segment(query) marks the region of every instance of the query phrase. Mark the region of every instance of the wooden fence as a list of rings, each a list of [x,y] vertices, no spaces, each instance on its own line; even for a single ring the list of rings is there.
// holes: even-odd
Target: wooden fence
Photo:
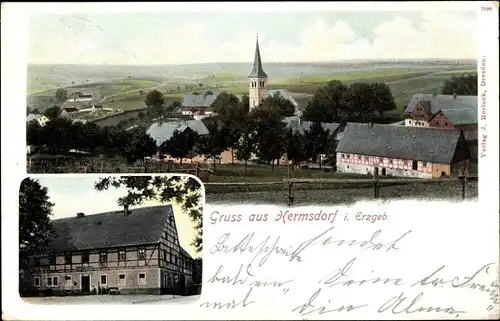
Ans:
[[[231,183],[204,183],[207,194],[222,194],[244,192],[282,192],[289,206],[293,206],[294,202],[297,198],[297,194],[301,191],[307,192],[313,190],[373,189],[372,196],[375,200],[381,197],[380,192],[382,188],[386,188],[407,186],[428,186],[435,185],[460,186],[460,196],[463,200],[467,198],[469,184],[477,181],[477,176],[471,176],[469,177],[430,179],[408,178],[396,178],[392,179],[388,178],[358,179],[286,179],[282,181],[274,182]],[[411,187],[407,191],[411,197]]]

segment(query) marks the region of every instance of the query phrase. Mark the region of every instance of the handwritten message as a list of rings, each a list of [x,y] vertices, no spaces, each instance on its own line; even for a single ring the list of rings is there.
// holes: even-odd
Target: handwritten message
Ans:
[[[499,292],[498,237],[491,233],[481,233],[481,228],[496,221],[479,212],[477,203],[459,203],[431,202],[425,204],[407,201],[387,204],[367,203],[344,207],[323,206],[298,208],[282,208],[274,206],[208,206],[205,218],[204,249],[203,292],[198,306],[207,311],[207,317],[212,313],[269,318],[273,315],[282,319],[398,319],[495,317],[499,310]]]

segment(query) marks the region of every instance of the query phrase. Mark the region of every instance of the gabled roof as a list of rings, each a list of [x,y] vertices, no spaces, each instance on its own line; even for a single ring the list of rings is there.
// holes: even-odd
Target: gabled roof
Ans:
[[[310,130],[311,126],[312,126],[313,122],[300,120],[300,118],[295,116],[289,116],[291,117],[286,117],[282,120],[287,124],[287,127],[292,129],[293,131],[297,131],[302,134],[306,131]],[[328,123],[322,122],[321,124],[324,130],[329,130],[329,133],[332,134],[336,132],[340,125],[340,123]]]
[[[267,93],[268,97],[274,96],[277,92],[278,93],[285,99],[286,99],[292,103],[296,108],[298,107],[298,103],[295,100],[286,89],[271,89],[273,90],[268,90]]]
[[[423,127],[397,126],[375,124],[353,123],[348,123],[341,138],[337,147],[337,152],[346,153],[351,153],[364,155],[415,160],[447,164],[451,163],[460,137],[460,130],[454,130]]]
[[[34,120],[38,120],[43,118],[46,116],[39,114],[29,114],[26,118],[26,122],[29,122]]]
[[[176,129],[181,132],[189,128],[200,135],[208,135],[209,131],[205,125],[201,120],[175,120],[177,121],[160,122],[154,123],[148,128],[147,132],[156,142],[157,146],[159,146],[170,139],[173,135]]]
[[[61,111],[65,111],[69,113],[71,112],[75,112],[79,111],[79,109],[75,107],[66,107],[61,109],[63,110]]]
[[[442,109],[443,114],[455,125],[476,124],[478,123],[478,114],[476,108],[465,108],[461,109]]]
[[[105,248],[118,247],[153,244],[159,242],[168,219],[173,213],[171,204],[170,205],[157,206],[131,209],[129,215],[125,216],[123,210],[90,215],[86,215],[83,217],[76,217],[76,212],[74,217],[53,220],[52,224],[57,236],[50,244],[47,253],[58,253]]]
[[[444,109],[450,110],[453,109],[468,109],[472,108],[477,110],[477,96],[445,95],[423,94],[415,94],[405,109],[405,113],[410,113],[414,110],[418,103],[421,103],[426,110],[430,114],[434,114]]]
[[[257,38],[256,45],[254,59],[253,67],[252,71],[248,77],[251,78],[265,78],[269,77],[267,75],[264,71],[262,67],[262,64],[260,52],[258,39]]]
[[[206,92],[202,92],[198,94],[196,94],[190,93],[185,95],[183,99],[182,106],[183,107],[210,107],[215,100],[219,94],[218,92],[213,92],[213,94],[209,95],[206,94]]]

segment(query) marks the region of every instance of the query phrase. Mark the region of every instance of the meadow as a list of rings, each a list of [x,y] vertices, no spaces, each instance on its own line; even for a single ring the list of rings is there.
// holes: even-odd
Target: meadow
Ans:
[[[248,93],[247,76],[245,70],[249,68],[249,64],[200,64],[198,65],[172,66],[162,66],[155,68],[151,66],[88,66],[75,66],[71,69],[67,66],[37,66],[28,69],[28,94],[28,106],[43,110],[56,104],[55,95],[56,88],[66,88],[68,92],[79,91],[92,94],[108,108],[115,108],[127,111],[144,107],[145,94],[154,89],[161,91],[165,97],[167,106],[175,100],[181,100],[185,93],[194,91],[203,92],[209,90],[226,91],[241,95]],[[286,88],[302,107],[306,105],[317,88],[329,80],[340,80],[347,84],[358,82],[385,82],[390,86],[398,107],[396,114],[400,114],[414,93],[439,93],[445,80],[453,76],[475,72],[475,62],[468,61],[459,63],[455,62],[378,62],[348,63],[272,64],[266,65],[266,70],[269,75],[269,89]]]

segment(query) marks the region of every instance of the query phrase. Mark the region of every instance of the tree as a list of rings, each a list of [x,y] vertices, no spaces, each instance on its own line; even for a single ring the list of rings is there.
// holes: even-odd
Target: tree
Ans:
[[[149,134],[145,133],[142,128],[135,128],[125,134],[126,138],[126,143],[120,146],[120,155],[124,157],[129,163],[142,159],[146,157],[150,157],[157,152],[157,146],[155,140],[149,136]]]
[[[376,111],[375,107],[377,104],[377,97],[374,88],[371,84],[367,83],[354,83],[349,86],[347,97],[348,115],[350,119],[363,123],[370,119],[373,112]]]
[[[59,117],[62,111],[60,107],[58,106],[52,106],[54,107],[50,107],[45,110],[44,114],[47,118],[51,119],[55,119],[55,118]]]
[[[138,117],[140,120],[144,120],[146,116],[146,114],[142,111],[138,113]]]
[[[41,186],[38,180],[27,178],[21,182],[19,197],[19,264],[20,268],[26,267],[30,256],[35,255],[44,251],[50,243],[56,236],[49,218],[52,214],[54,203],[50,202],[47,188]]]
[[[67,152],[72,148],[72,144],[78,137],[73,137],[73,125],[72,121],[64,118],[56,118],[47,123],[43,128],[43,136],[42,134],[43,145],[47,145],[50,154],[63,154]]]
[[[188,128],[183,131],[175,130],[172,137],[170,139],[163,143],[160,150],[166,153],[175,158],[179,158],[181,166],[184,158],[186,158],[193,150],[199,138],[198,134],[189,128]]]
[[[238,97],[232,93],[225,92],[221,92],[214,101],[211,105],[211,106],[214,110],[214,112],[218,114],[223,118],[228,119],[227,114],[238,105],[239,101]]]
[[[241,135],[237,141],[235,145],[236,151],[236,158],[241,161],[244,161],[244,174],[246,177],[247,173],[248,162],[251,158],[256,149],[256,140],[254,134],[250,128],[246,127]]]
[[[300,165],[300,163],[308,159],[310,154],[308,142],[305,137],[301,133],[297,131],[293,131],[292,129],[288,129],[286,133],[286,148],[287,158],[295,163],[295,164]]]
[[[131,206],[143,204],[144,202],[154,200],[164,203],[169,203],[173,201],[179,203],[195,225],[197,232],[191,244],[195,247],[199,253],[202,249],[202,235],[203,231],[202,222],[202,202],[201,193],[202,189],[198,181],[191,177],[186,177],[173,175],[163,176],[135,176],[107,177],[101,178],[94,184],[96,191],[102,191],[107,190],[111,187],[119,188],[124,186],[128,192],[126,196],[116,199],[119,206],[127,205]]]
[[[60,88],[61,89],[57,89],[55,95],[56,99],[60,102],[65,102],[68,98],[68,94],[67,90]]]
[[[203,83],[198,83],[198,85],[201,89],[203,87]]]
[[[146,96],[145,103],[147,107],[154,107],[159,108],[163,107],[164,103],[164,97],[162,93],[157,90],[154,90],[149,92]]]
[[[305,138],[309,145],[309,152],[310,152],[309,156],[313,158],[314,161],[319,161],[320,167],[322,166],[321,160],[318,160],[318,156],[327,152],[327,148],[330,136],[329,130],[325,130],[320,122],[314,122],[309,129],[305,131]]]
[[[203,156],[209,157],[213,159],[213,171],[216,172],[216,160],[225,149],[225,142],[223,134],[217,123],[215,119],[206,119],[205,124],[209,133],[208,135],[201,136],[198,141],[198,149]]]
[[[295,113],[295,107],[289,100],[285,98],[277,91],[273,96],[270,96],[263,100],[260,106],[263,108],[271,109],[280,116],[283,117],[293,116]]]
[[[379,83],[372,83],[371,85],[374,91],[375,97],[375,104],[374,108],[379,114],[382,119],[384,118],[384,113],[388,111],[396,110],[397,107],[392,94],[390,88],[386,83],[382,83],[378,82]]]
[[[454,95],[452,94],[461,95],[468,95],[477,96],[478,92],[478,78],[477,74],[470,74],[468,75],[454,76],[450,79],[445,81],[441,90],[441,93],[445,95]]]
[[[206,91],[205,95],[214,95],[213,91],[209,90],[207,91]]]
[[[337,80],[332,80],[321,86],[316,90],[311,101],[309,102],[304,111],[303,118],[308,121],[317,122],[317,121],[324,122],[339,122],[346,117],[347,106],[346,101],[348,90],[348,86]]]
[[[174,112],[178,110],[178,109],[182,107],[182,103],[179,101],[178,100],[174,100],[170,106],[169,109],[170,111],[174,111]]]
[[[265,161],[270,162],[272,171],[274,172],[274,161],[282,157],[286,150],[286,126],[279,114],[273,110],[262,108],[260,106],[252,110],[251,116],[255,122],[256,153],[259,158]]]
[[[26,139],[27,145],[32,146],[42,146],[44,142],[44,137],[43,139],[44,132],[43,127],[41,127],[39,123],[36,121],[32,121],[26,124]]]

